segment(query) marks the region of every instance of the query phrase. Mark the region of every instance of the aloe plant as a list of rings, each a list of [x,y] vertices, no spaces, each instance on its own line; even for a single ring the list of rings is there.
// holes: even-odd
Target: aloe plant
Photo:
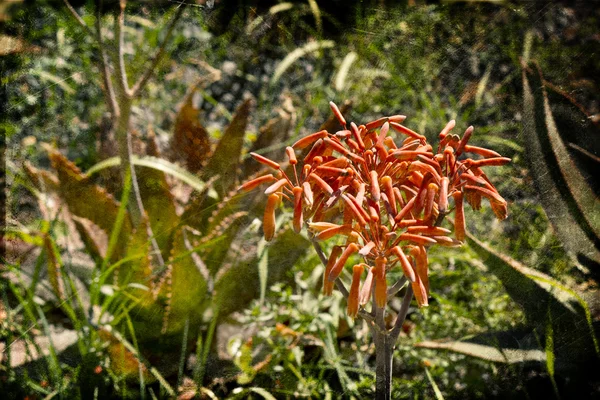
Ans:
[[[241,196],[229,190],[245,177],[238,177],[237,166],[243,158],[243,141],[251,103],[247,100],[241,104],[221,139],[200,168],[201,179],[181,167],[160,157],[158,148],[151,135],[147,147],[147,156],[135,156],[130,160],[136,169],[139,188],[144,204],[145,213],[139,225],[134,226],[126,204],[128,198],[124,190],[121,204],[109,192],[94,182],[96,173],[119,166],[121,160],[117,157],[105,160],[84,173],[58,151],[46,146],[55,173],[27,165],[25,171],[37,189],[49,195],[54,193],[58,202],[67,210],[63,217],[72,220],[77,232],[85,246],[85,250],[96,263],[89,285],[92,306],[100,306],[102,315],[111,317],[110,329],[106,329],[97,314],[90,322],[110,344],[108,352],[117,373],[134,378],[139,376],[138,365],[144,365],[146,372],[157,359],[151,358],[145,363],[139,364],[150,345],[157,354],[171,354],[179,351],[183,333],[189,338],[188,352],[193,350],[192,343],[205,325],[207,315],[222,319],[260,295],[260,288],[283,278],[284,274],[304,252],[310,243],[291,231],[280,235],[277,246],[252,253],[242,261],[235,258],[236,239],[247,224],[248,211],[253,209],[253,198]],[[63,284],[68,278],[68,272],[61,269],[60,257],[47,258],[49,281],[58,299],[64,299]],[[191,186],[196,192],[179,213],[168,176]],[[196,128],[202,128],[196,114],[182,107],[175,129],[176,133],[192,114]],[[164,260],[164,268],[152,256],[154,238]],[[60,254],[55,245],[47,240],[40,242],[48,254]],[[170,153],[179,145],[173,140]],[[203,128],[194,130],[193,134],[206,132]],[[129,346],[127,340],[134,340],[137,346]],[[173,370],[161,369],[162,373],[172,374]],[[107,237],[108,245],[102,243],[102,236]],[[231,174],[224,180],[219,173]],[[140,351],[132,352],[128,347],[136,347]],[[149,372],[145,379],[153,379]],[[225,161],[230,168],[224,169]]]

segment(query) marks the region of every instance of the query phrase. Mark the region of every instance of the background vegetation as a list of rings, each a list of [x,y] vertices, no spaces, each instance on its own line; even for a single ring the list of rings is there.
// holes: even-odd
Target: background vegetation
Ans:
[[[230,191],[259,169],[245,154],[253,150],[280,161],[285,147],[300,135],[317,131],[330,117],[328,100],[341,104],[347,120],[361,122],[392,114],[408,115],[406,125],[433,140],[449,119],[456,119],[458,132],[474,124],[473,144],[486,146],[514,160],[490,176],[509,204],[509,218],[498,224],[489,209],[472,213],[469,245],[458,249],[435,248],[430,255],[431,306],[426,309],[411,308],[396,352],[393,398],[600,398],[600,382],[593,372],[600,359],[596,334],[599,327],[597,205],[580,204],[570,179],[555,175],[562,161],[572,156],[586,190],[598,197],[597,184],[600,56],[598,52],[600,9],[592,2],[447,2],[321,1],[286,2],[187,1],[169,38],[168,23],[178,13],[177,5],[166,1],[129,2],[126,9],[123,54],[131,85],[143,73],[166,37],[165,51],[150,80],[133,103],[131,122],[137,177],[121,183],[116,139],[104,92],[98,44],[60,1],[0,3],[2,92],[0,124],[6,161],[6,217],[0,307],[0,390],[14,398],[195,398],[370,398],[374,390],[374,353],[367,327],[346,317],[341,296],[321,296],[322,266],[304,236],[292,234],[284,214],[274,245],[260,240],[261,196],[240,196]],[[118,2],[105,0],[98,18],[109,54],[114,47]],[[138,182],[147,217],[132,226],[130,194]],[[94,33],[97,16],[94,1],[71,3]],[[552,115],[569,156],[558,152],[549,120]]]

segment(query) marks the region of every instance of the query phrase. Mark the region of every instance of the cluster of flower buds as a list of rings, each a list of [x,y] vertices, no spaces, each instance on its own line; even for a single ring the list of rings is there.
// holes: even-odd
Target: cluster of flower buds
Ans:
[[[324,293],[329,294],[351,255],[357,253],[364,261],[353,266],[347,313],[352,317],[373,297],[377,308],[384,308],[387,302],[387,272],[398,265],[411,283],[419,306],[427,306],[429,290],[427,248],[432,245],[459,246],[465,238],[463,199],[474,209],[479,209],[483,197],[488,199],[497,218],[504,219],[507,215],[507,204],[483,172],[482,167],[503,165],[511,161],[493,151],[467,144],[474,129],[470,126],[461,137],[450,132],[456,124],[452,119],[439,134],[440,142],[436,153],[423,136],[402,125],[406,117],[399,115],[381,118],[363,125],[349,124],[332,101],[329,105],[343,129],[333,134],[324,130],[304,137],[285,150],[290,165],[283,169],[280,164],[252,152],[255,160],[273,169],[275,173],[261,176],[242,185],[240,190],[251,190],[263,184],[269,184],[265,191],[268,198],[262,226],[266,240],[271,240],[275,233],[275,212],[283,198],[293,203],[293,227],[298,233],[306,222],[309,230],[319,241],[341,236],[344,244],[332,247],[324,276]],[[451,231],[439,225],[450,211],[454,211],[454,237],[450,237]],[[390,134],[393,130],[404,138],[398,146]],[[295,153],[303,149],[303,157],[300,163]],[[476,155],[478,159],[467,158],[466,153]]]

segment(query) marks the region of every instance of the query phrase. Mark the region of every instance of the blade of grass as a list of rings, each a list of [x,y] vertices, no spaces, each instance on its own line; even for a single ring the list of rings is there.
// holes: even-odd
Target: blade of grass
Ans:
[[[53,383],[56,387],[60,386],[62,373],[58,359],[53,341],[51,336],[49,326],[47,320],[43,311],[39,305],[36,305],[36,309],[38,313],[44,332],[47,338],[49,343],[48,348],[49,353],[47,359],[49,370]]]
[[[435,396],[437,400],[444,400],[444,398],[439,388],[433,378],[427,367],[426,366],[425,371],[426,375],[433,389]]]
[[[290,53],[279,63],[274,72],[273,76],[271,80],[271,85],[275,84],[281,77],[290,66],[299,59],[308,54],[317,51],[321,49],[330,48],[334,48],[335,42],[331,40],[324,40],[322,41],[317,41],[308,43],[305,45],[296,49]]]
[[[182,342],[181,353],[179,361],[178,372],[177,383],[177,387],[180,387],[182,383],[185,365],[187,346],[189,327],[189,316],[185,323],[182,338]]]
[[[204,189],[205,183],[191,173],[175,164],[163,159],[149,156],[141,157],[134,156],[131,161],[135,166],[142,167],[153,168],[184,182],[196,190],[200,192]],[[89,177],[106,168],[119,166],[121,163],[120,157],[111,157],[93,166],[85,173]]]
[[[105,256],[99,272],[101,275],[107,267],[112,254],[115,248],[120,235],[124,220],[127,214],[127,207],[132,187],[132,183],[131,174],[128,173],[124,179],[123,192],[121,198],[121,202],[118,210],[117,215],[109,240]],[[98,277],[94,276],[92,282],[90,289],[90,307],[88,312],[90,320],[93,316],[93,305],[98,304],[98,300],[101,286]],[[98,273],[96,269],[94,275]]]

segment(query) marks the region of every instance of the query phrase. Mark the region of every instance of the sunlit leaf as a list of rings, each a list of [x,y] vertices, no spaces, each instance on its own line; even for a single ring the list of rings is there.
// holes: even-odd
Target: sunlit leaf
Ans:
[[[463,341],[437,342],[439,341],[426,341],[417,343],[416,342],[415,347],[433,349],[446,350],[493,362],[510,364],[528,362],[537,362],[544,363],[546,360],[546,355],[544,351],[537,349],[503,349],[501,350],[496,347],[475,343]]]

